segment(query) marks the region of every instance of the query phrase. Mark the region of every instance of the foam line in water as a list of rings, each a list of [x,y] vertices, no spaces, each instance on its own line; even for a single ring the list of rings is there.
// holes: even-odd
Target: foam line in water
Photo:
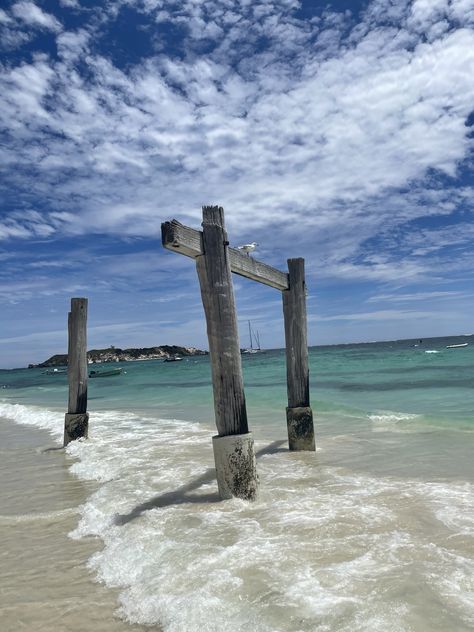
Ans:
[[[418,432],[426,429],[426,423],[425,423],[422,415],[396,412],[390,411],[380,411],[367,416],[372,423],[372,429],[376,432],[388,432],[405,433]]]
[[[399,498],[412,508],[419,505],[422,490],[412,483],[344,473],[341,469],[318,469],[310,455],[268,454],[258,461],[263,491],[255,504],[234,500],[222,503],[205,501],[216,486],[210,480],[194,491],[194,501],[160,503],[165,495],[213,468],[209,436],[201,430],[163,421],[163,432],[153,436],[143,427],[137,430],[137,443],[127,436],[128,451],[120,438],[94,443],[84,461],[92,474],[121,454],[115,475],[89,499],[73,537],[95,534],[104,539],[105,547],[91,558],[90,566],[106,584],[121,588],[121,614],[131,622],[146,624],[160,623],[167,632],[206,630],[312,630],[319,629],[355,630],[361,608],[377,630],[388,629],[399,615],[409,620],[413,613],[408,605],[399,603],[387,610],[384,593],[394,581],[398,592],[410,586],[414,551],[419,551],[421,565],[428,562],[439,579],[449,569],[454,573],[454,564],[443,555],[442,548],[427,542],[423,531],[400,529]],[[429,488],[433,498],[445,500],[443,485]],[[136,505],[147,505],[147,510],[133,514]],[[180,458],[169,447],[179,445],[182,451]],[[135,517],[117,523],[116,515]],[[86,450],[86,444],[79,444],[78,453]],[[426,510],[432,514],[435,506],[430,503]],[[444,595],[439,584],[440,599]]]
[[[217,501],[210,427],[180,420],[166,420],[119,411],[95,413],[91,440],[72,442],[66,449],[75,460],[71,471],[80,478],[99,481],[99,486],[80,509],[81,517],[70,537],[100,536],[105,546],[91,557],[88,564],[100,581],[120,590],[120,615],[130,622],[162,626],[165,632],[234,632],[252,629],[259,632],[334,632],[427,629],[460,629],[460,622],[468,628],[474,612],[470,594],[474,574],[472,516],[474,486],[464,481],[426,481],[385,476],[375,477],[358,470],[319,464],[318,453],[267,453],[257,460],[262,489],[255,504],[237,500]],[[28,423],[50,425],[51,411],[40,414],[37,408],[11,406],[7,416],[1,407],[0,414]],[[377,416],[396,415],[396,419],[371,420],[374,424],[413,423],[412,419],[385,411]],[[50,428],[62,427],[64,416],[54,412],[58,418]],[[256,441],[257,452],[266,445]]]
[[[11,525],[35,522],[53,522],[59,519],[77,514],[79,514],[79,509],[76,507],[56,511],[14,515],[0,515],[0,525]]]
[[[21,425],[25,425],[34,426],[46,430],[57,440],[62,441],[64,432],[64,413],[33,406],[27,406],[20,404],[14,404],[0,400],[0,417],[4,417],[13,421]]]

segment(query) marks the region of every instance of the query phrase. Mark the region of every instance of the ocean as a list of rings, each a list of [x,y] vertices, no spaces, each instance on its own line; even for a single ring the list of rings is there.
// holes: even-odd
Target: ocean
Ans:
[[[255,439],[260,487],[258,501],[218,500],[211,437],[215,434],[209,357],[191,357],[173,364],[156,361],[122,363],[123,375],[89,381],[89,439],[72,442],[65,451],[60,448],[67,400],[67,376],[46,374],[40,368],[0,371],[1,480],[16,472],[0,496],[0,536],[14,554],[3,553],[0,590],[0,617],[4,618],[3,630],[18,630],[17,620],[30,629],[43,629],[28,612],[54,611],[56,630],[162,630],[166,632],[240,631],[273,632],[457,632],[474,630],[474,336],[452,337],[310,348],[310,382],[317,452],[288,452],[286,426],[286,375],[284,350],[242,356],[249,425]],[[36,577],[33,563],[24,571],[23,558],[46,568]],[[447,349],[447,345],[468,342],[467,347]],[[73,596],[66,596],[68,584],[74,587]],[[21,596],[26,584],[32,595]]]

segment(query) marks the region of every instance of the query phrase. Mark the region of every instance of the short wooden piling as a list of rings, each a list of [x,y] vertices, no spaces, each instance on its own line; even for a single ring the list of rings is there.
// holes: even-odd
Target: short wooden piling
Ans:
[[[313,418],[309,395],[309,378],[305,284],[304,258],[288,259],[289,279],[289,289],[282,292],[286,347],[288,406],[286,410],[289,442],[289,450],[315,450]]]
[[[223,209],[216,206],[203,207],[202,253],[196,257],[196,263],[207,326],[213,385],[215,417],[218,433],[213,442],[216,470],[219,492],[222,498],[236,497],[251,500],[256,497],[258,480],[252,435],[248,428],[235,303]]]
[[[65,416],[64,439],[64,447],[72,440],[88,436],[87,389],[88,372],[87,367],[87,312],[88,302],[87,298],[71,298],[71,310],[68,315],[68,380],[69,386],[68,411]]]

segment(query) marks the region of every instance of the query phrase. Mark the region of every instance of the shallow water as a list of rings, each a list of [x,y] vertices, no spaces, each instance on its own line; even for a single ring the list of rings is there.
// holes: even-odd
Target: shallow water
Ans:
[[[128,625],[115,616],[117,594],[95,581],[93,573],[87,568],[87,559],[101,547],[99,540],[88,538],[73,540],[66,535],[76,526],[81,514],[81,505],[97,487],[96,483],[81,480],[71,475],[68,470],[73,460],[55,446],[48,434],[33,427],[25,428],[0,418],[0,528],[1,551],[0,580],[0,629],[4,632],[17,632],[24,629],[42,632],[91,630],[140,632],[151,629]]]
[[[256,440],[261,491],[257,502],[218,501],[213,468],[210,377],[207,357],[167,365],[153,362],[125,364],[126,375],[90,383],[91,439],[72,443],[67,450],[75,483],[82,485],[85,501],[70,519],[73,525],[67,546],[75,546],[96,535],[104,544],[88,558],[89,571],[118,594],[119,615],[129,623],[161,625],[165,631],[225,630],[292,631],[468,631],[474,627],[474,471],[472,467],[474,391],[474,348],[446,350],[453,339],[423,341],[424,348],[414,347],[419,341],[315,349],[311,351],[312,398],[317,430],[317,453],[289,453],[286,449],[284,356],[278,351],[243,359],[250,424]],[[62,436],[66,380],[34,371],[0,372],[7,396],[0,405],[0,414],[20,423],[49,429],[59,443]]]

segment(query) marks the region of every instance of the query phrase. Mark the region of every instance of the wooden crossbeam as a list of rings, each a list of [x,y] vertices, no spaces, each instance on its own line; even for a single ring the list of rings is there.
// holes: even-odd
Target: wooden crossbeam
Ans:
[[[242,253],[237,249],[229,247],[228,252],[232,272],[282,291],[289,289],[289,279],[288,274],[270,266]],[[188,227],[174,219],[162,224],[162,244],[166,248],[192,258],[195,258],[203,254],[202,237],[202,232]]]

